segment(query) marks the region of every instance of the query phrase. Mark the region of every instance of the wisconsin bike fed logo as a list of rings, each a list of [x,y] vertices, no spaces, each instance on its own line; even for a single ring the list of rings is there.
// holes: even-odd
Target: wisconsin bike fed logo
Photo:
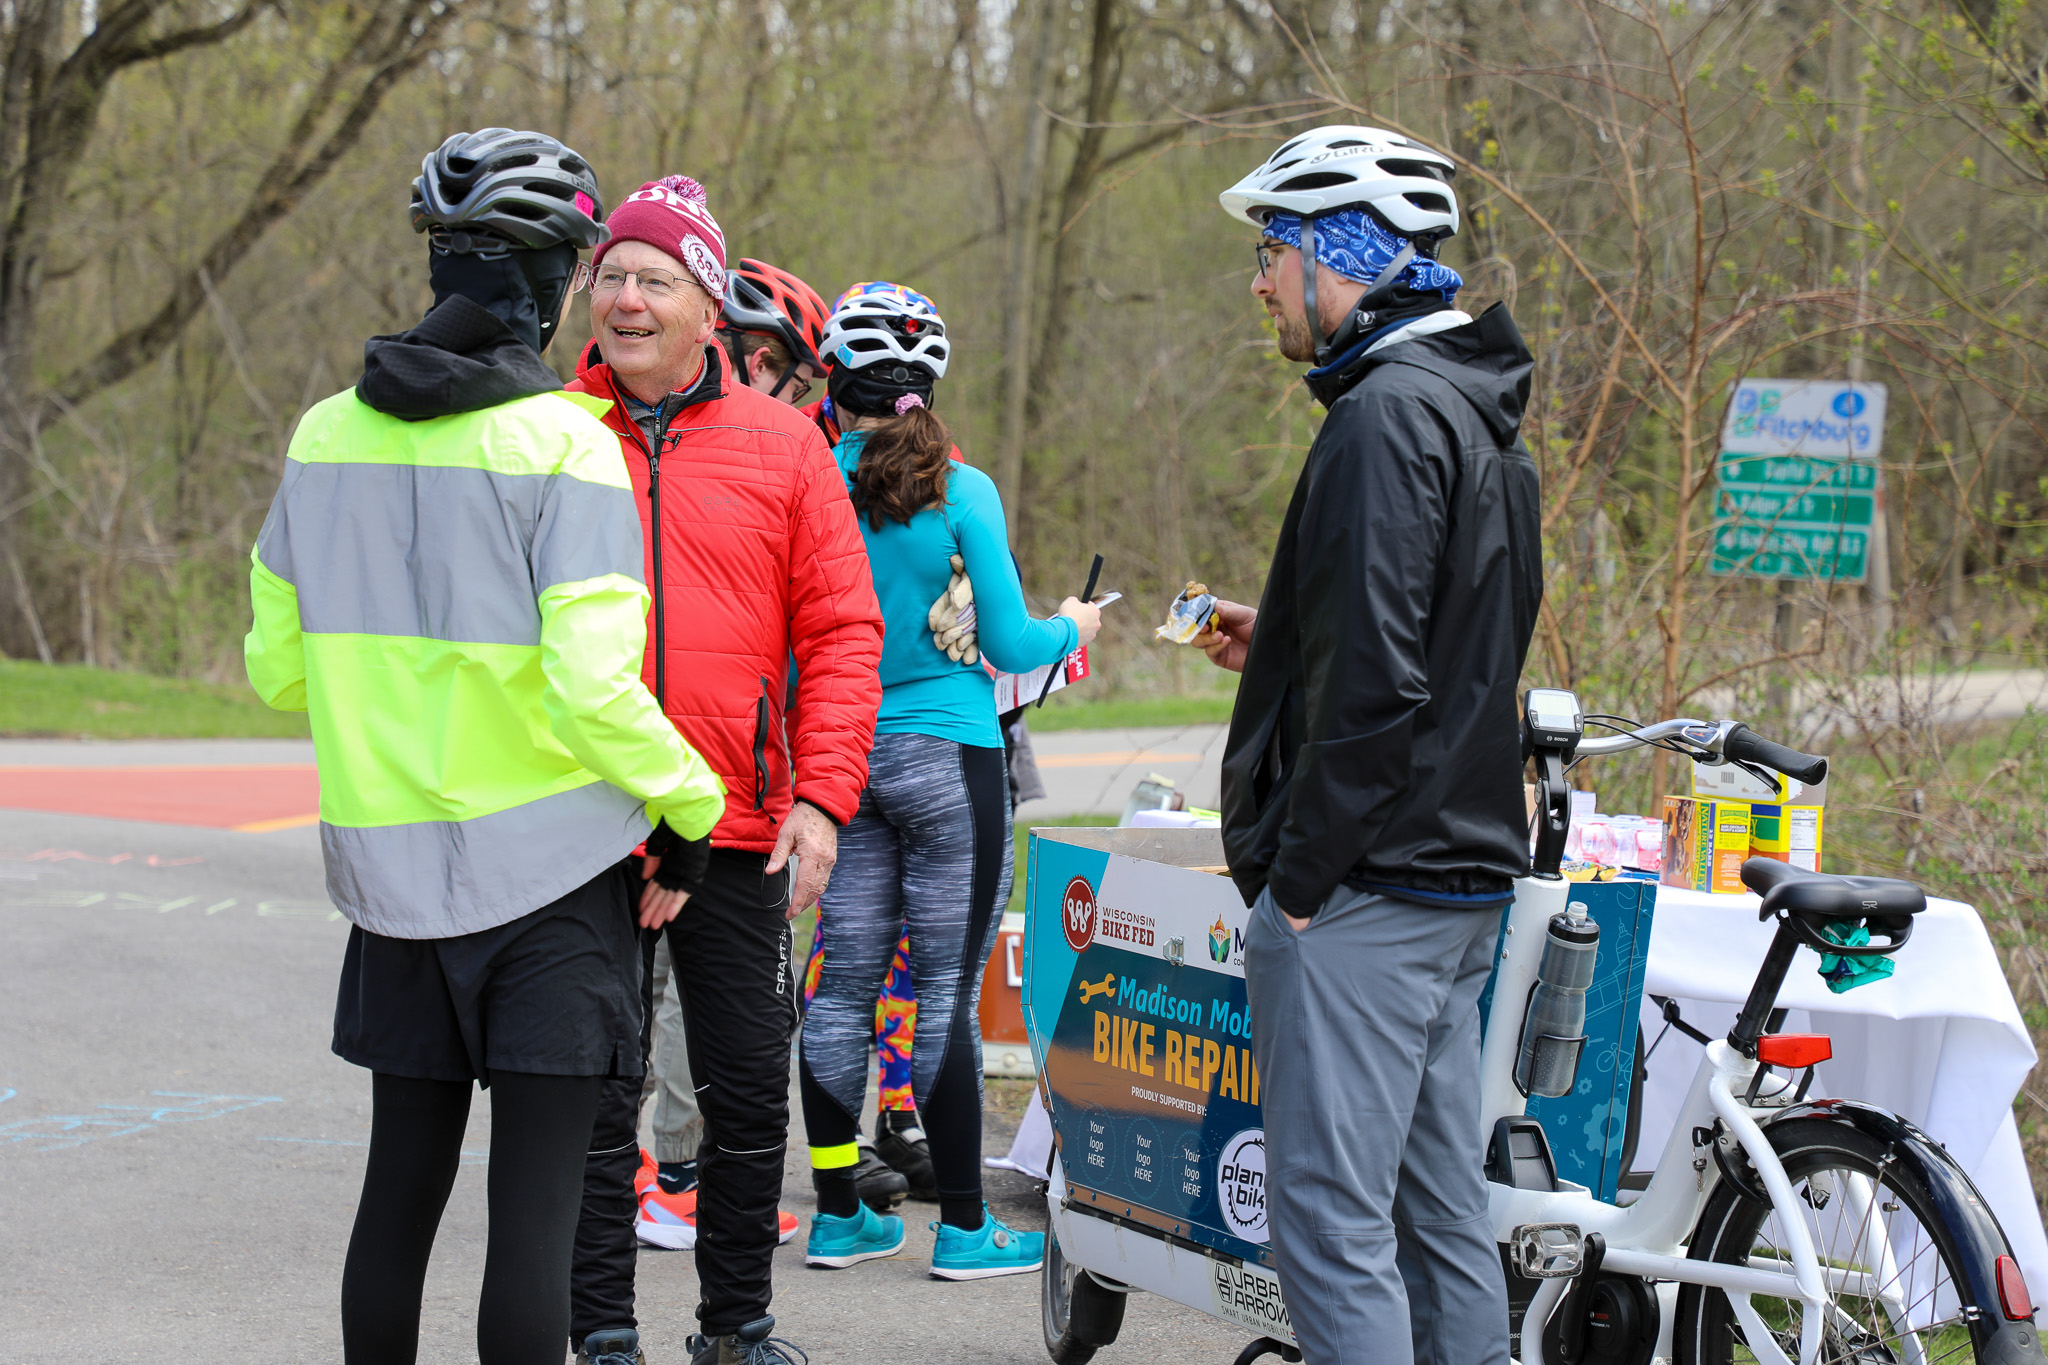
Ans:
[[[1084,951],[1093,940],[1097,921],[1097,908],[1094,890],[1085,877],[1075,876],[1067,885],[1062,898],[1062,926],[1067,942],[1076,951]]]

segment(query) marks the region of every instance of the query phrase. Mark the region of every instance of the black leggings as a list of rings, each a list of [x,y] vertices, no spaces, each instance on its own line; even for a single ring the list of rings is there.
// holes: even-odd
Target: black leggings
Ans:
[[[568,1280],[585,1160],[601,1078],[498,1072],[492,1074],[492,1129],[488,1179],[489,1237],[477,1328],[480,1365],[560,1365],[568,1329]],[[472,1091],[470,1083],[413,1079],[378,1073],[373,1078],[373,1121],[367,1170],[342,1281],[342,1322],[346,1365],[409,1365],[416,1360],[424,1276],[440,1218],[457,1172]]]

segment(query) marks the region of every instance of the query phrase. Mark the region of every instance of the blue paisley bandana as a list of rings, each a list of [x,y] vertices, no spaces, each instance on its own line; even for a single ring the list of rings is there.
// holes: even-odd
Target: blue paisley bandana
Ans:
[[[1348,209],[1316,218],[1315,254],[1318,261],[1348,278],[1370,285],[1400,252],[1408,240],[1375,223],[1362,209]],[[1448,306],[1464,283],[1461,276],[1449,267],[1417,255],[1403,271],[1399,281],[1415,292],[1438,292]],[[1263,234],[1299,250],[1301,239],[1301,218],[1297,214],[1275,210],[1265,219]]]

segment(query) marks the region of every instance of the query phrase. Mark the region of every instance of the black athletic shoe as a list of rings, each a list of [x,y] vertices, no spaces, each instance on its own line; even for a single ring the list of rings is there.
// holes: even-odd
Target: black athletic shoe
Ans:
[[[645,1358],[640,1348],[636,1329],[608,1329],[587,1335],[575,1358],[575,1365],[646,1365]]]
[[[686,1348],[692,1352],[692,1365],[808,1365],[808,1355],[785,1339],[770,1337],[775,1321],[772,1316],[764,1316],[733,1333],[714,1338],[694,1333],[687,1339]]]
[[[885,1213],[901,1203],[908,1195],[910,1188],[907,1178],[881,1159],[874,1146],[864,1138],[859,1143],[859,1160],[854,1173],[859,1199],[878,1213]]]
[[[925,1134],[921,1127],[913,1126],[897,1130],[885,1126],[880,1130],[875,1146],[880,1158],[907,1180],[910,1197],[924,1201],[935,1201],[938,1197],[935,1175]]]

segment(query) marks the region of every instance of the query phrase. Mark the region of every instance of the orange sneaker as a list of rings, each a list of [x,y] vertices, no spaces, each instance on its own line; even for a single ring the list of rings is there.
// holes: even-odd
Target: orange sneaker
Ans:
[[[696,1242],[697,1189],[669,1195],[661,1190],[657,1178],[658,1166],[646,1155],[635,1182],[640,1204],[635,1226],[637,1239],[646,1244],[672,1250],[692,1250]],[[778,1209],[778,1245],[789,1242],[800,1227],[796,1215]]]
[[[693,1250],[696,1243],[697,1190],[674,1195],[663,1193],[651,1175],[641,1187],[635,1230],[638,1240],[649,1245],[672,1250]],[[795,1220],[791,1219],[791,1231]]]

